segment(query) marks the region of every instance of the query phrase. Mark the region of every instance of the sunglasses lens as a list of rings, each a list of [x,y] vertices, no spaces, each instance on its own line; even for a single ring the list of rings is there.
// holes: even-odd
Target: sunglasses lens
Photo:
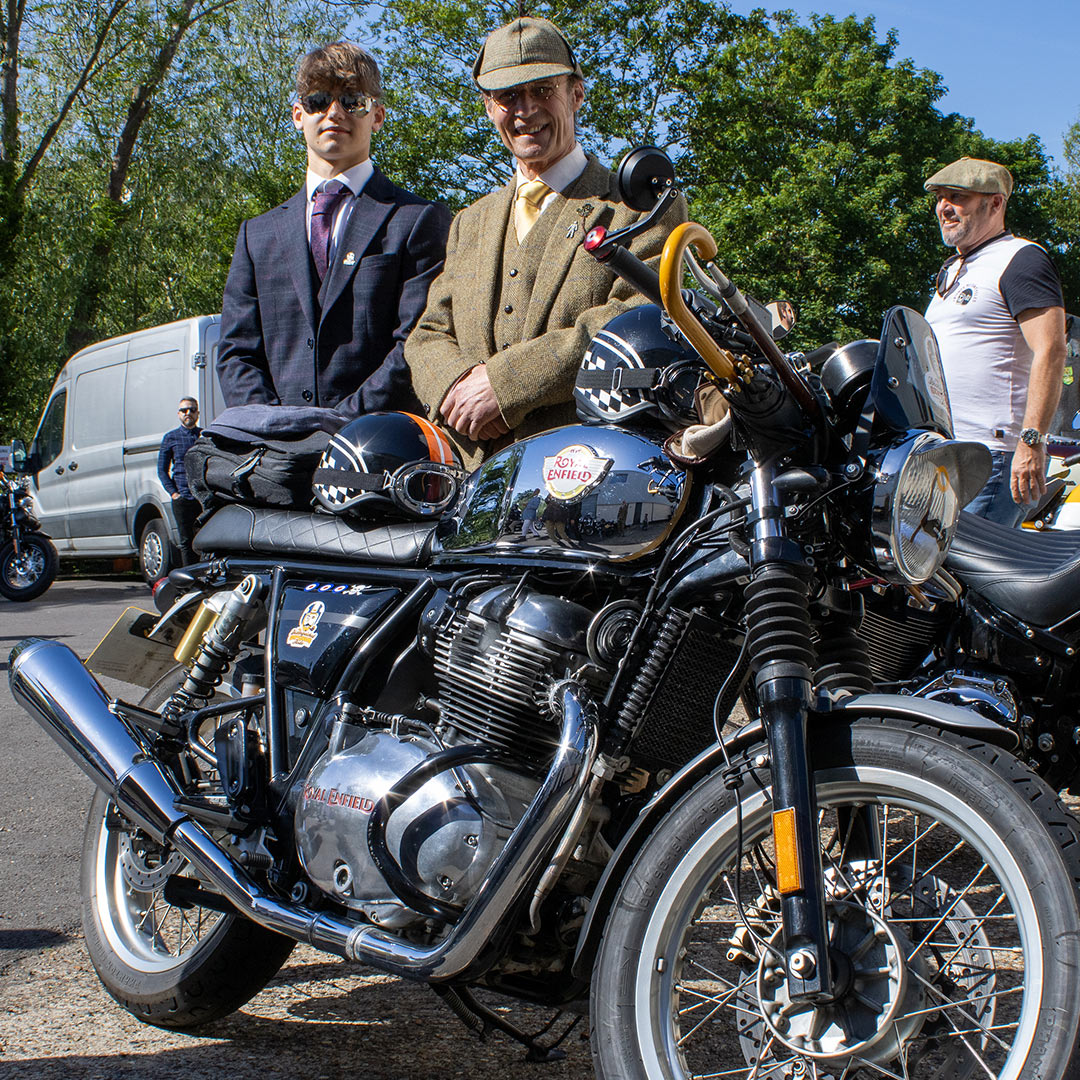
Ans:
[[[341,105],[344,110],[350,113],[355,113],[363,116],[367,114],[369,110],[369,100],[366,96],[354,94],[342,94],[339,99]]]
[[[329,93],[323,91],[319,91],[304,96],[301,100],[301,105],[306,112],[313,114],[325,112],[329,107],[333,99]]]

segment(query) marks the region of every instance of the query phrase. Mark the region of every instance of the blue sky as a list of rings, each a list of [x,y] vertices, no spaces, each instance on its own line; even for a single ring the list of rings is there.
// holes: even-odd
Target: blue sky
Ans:
[[[880,41],[891,26],[899,33],[896,57],[910,57],[917,66],[939,71],[949,92],[937,105],[945,113],[955,112],[973,118],[978,128],[995,139],[1006,140],[1034,133],[1041,137],[1046,152],[1064,167],[1062,136],[1080,115],[1080,0],[983,0],[966,4],[938,0],[882,0],[866,4],[860,0],[778,0],[774,2],[731,0],[732,9],[744,13],[757,6],[770,11],[791,8],[804,20],[812,12],[842,16],[874,16]]]

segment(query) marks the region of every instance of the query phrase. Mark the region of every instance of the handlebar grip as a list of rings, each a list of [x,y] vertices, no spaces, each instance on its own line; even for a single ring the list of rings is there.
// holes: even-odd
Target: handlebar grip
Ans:
[[[627,249],[616,243],[604,250],[607,233],[603,226],[597,226],[586,236],[583,246],[588,252],[635,288],[639,292],[655,304],[662,306],[659,276],[655,271]]]
[[[721,379],[730,380],[736,372],[730,358],[715,342],[686,305],[682,292],[683,254],[691,244],[695,245],[704,261],[709,262],[717,253],[717,247],[714,239],[705,227],[695,222],[686,222],[676,227],[666,241],[661,259],[659,279],[663,306],[680,330],[713,372]]]
[[[1080,451],[1063,459],[1063,466],[1070,468],[1076,464],[1080,464]]]

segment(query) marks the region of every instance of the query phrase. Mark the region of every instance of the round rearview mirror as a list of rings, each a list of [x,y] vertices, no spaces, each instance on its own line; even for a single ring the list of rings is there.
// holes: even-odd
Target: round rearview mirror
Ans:
[[[770,302],[766,307],[771,319],[771,335],[776,341],[787,335],[794,325],[796,320],[796,314],[793,305],[785,300]]]
[[[617,192],[621,201],[633,209],[643,212],[652,210],[662,192],[675,178],[674,167],[667,155],[656,147],[644,146],[630,151],[621,161],[617,170]]]

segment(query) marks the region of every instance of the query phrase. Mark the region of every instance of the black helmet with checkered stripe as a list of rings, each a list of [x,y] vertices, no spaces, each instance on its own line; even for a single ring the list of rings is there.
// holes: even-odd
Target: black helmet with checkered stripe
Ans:
[[[657,419],[676,427],[698,422],[693,409],[693,396],[702,368],[701,361],[658,306],[649,304],[635,307],[616,316],[593,337],[584,355],[576,377],[574,395],[578,417],[585,424],[614,423],[624,424],[632,418]]]

